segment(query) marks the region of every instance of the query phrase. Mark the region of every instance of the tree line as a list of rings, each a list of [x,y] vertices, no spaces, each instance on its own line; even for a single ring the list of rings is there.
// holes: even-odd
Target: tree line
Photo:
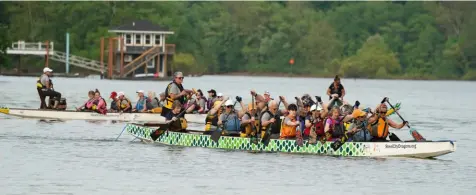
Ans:
[[[110,36],[108,29],[134,19],[146,19],[175,31],[174,35],[168,36],[167,42],[176,44],[176,54],[173,60],[174,69],[179,69],[189,73],[217,74],[235,72],[242,72],[264,74],[290,74],[316,76],[327,76],[339,74],[345,77],[372,78],[447,79],[476,79],[476,29],[476,3],[469,2],[299,2],[283,1],[285,2],[0,2],[0,62],[3,67],[11,67],[13,63],[10,56],[4,54],[6,48],[15,40],[36,41],[51,40],[55,42],[55,50],[64,50],[65,33],[70,32],[71,51],[73,54],[99,60],[100,50],[100,36]],[[42,66],[44,61],[31,59],[31,63]],[[290,58],[295,60],[293,65],[289,64]]]

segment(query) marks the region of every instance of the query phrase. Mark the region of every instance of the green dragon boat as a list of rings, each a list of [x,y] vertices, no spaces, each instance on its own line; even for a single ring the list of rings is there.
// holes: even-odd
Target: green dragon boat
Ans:
[[[309,144],[306,140],[302,146],[298,146],[295,140],[291,140],[271,139],[267,147],[261,143],[255,144],[250,143],[250,138],[246,138],[225,136],[221,136],[218,142],[214,142],[209,135],[204,135],[203,132],[175,132],[169,131],[159,136],[155,142],[160,144],[193,147],[213,148],[231,150],[235,150],[259,152],[278,152],[285,153],[308,154],[334,156],[367,157],[400,157],[423,158],[432,158],[454,152],[456,149],[456,145],[455,141],[444,140],[440,141],[428,141],[420,142],[410,141],[388,142],[345,142],[338,150],[334,151],[331,147],[332,142]],[[149,127],[136,124],[128,124],[123,128],[131,135],[145,142],[151,143],[154,142],[150,136],[151,132],[155,131],[158,127]]]

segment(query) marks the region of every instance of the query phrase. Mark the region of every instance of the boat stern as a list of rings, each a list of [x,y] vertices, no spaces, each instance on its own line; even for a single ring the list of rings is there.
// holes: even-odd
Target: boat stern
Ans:
[[[7,114],[9,114],[9,108],[5,107],[0,107],[0,113]]]

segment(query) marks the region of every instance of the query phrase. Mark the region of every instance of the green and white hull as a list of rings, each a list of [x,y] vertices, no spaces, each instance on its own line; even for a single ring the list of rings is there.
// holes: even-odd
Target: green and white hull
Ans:
[[[456,149],[456,143],[452,141],[437,141],[415,142],[348,142],[342,145],[336,152],[330,146],[331,142],[313,144],[309,144],[305,140],[303,145],[298,147],[295,140],[282,140],[272,139],[266,147],[262,143],[254,144],[250,143],[250,139],[246,138],[222,136],[217,143],[210,139],[210,135],[206,135],[194,133],[170,132],[162,134],[155,142],[162,144],[193,147],[216,148],[232,150],[236,150],[262,152],[275,152],[319,155],[336,156],[369,157],[402,157],[425,158],[430,158],[439,156],[454,152]],[[135,137],[147,142],[153,142],[150,136],[151,132],[154,132],[156,128],[141,126],[133,124],[127,124],[125,130]]]

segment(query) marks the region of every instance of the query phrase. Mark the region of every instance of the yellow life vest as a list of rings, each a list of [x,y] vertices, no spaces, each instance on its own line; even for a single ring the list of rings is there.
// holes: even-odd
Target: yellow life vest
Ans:
[[[222,113],[224,109],[223,107],[220,107],[216,113],[214,115],[208,114],[207,115],[205,122],[206,122],[205,129],[205,131],[210,131],[212,125],[217,125],[218,119],[218,118]],[[216,101],[214,105],[214,109],[215,108],[220,104],[221,104],[221,101]]]
[[[184,89],[183,86],[178,84],[174,82],[172,82],[168,84],[166,89],[165,92],[165,98],[166,96],[164,107],[170,110],[172,110],[172,106],[174,101],[170,95],[169,91],[172,85],[173,84],[177,85],[181,93]],[[183,105],[185,102],[185,97],[180,97],[182,98],[176,99]]]
[[[253,132],[251,123],[250,123],[248,124],[247,124],[243,126],[242,127],[242,131],[240,133],[240,137],[249,137],[252,133]],[[257,128],[259,125],[259,121],[256,116],[254,122],[253,120],[255,128]],[[250,113],[249,114],[248,112],[244,114],[248,115],[251,119],[251,117]]]
[[[379,117],[377,121],[372,124],[370,124],[370,132],[373,137],[378,138],[387,138],[387,137],[389,133],[389,127],[388,122],[386,118],[384,119],[380,117]]]

